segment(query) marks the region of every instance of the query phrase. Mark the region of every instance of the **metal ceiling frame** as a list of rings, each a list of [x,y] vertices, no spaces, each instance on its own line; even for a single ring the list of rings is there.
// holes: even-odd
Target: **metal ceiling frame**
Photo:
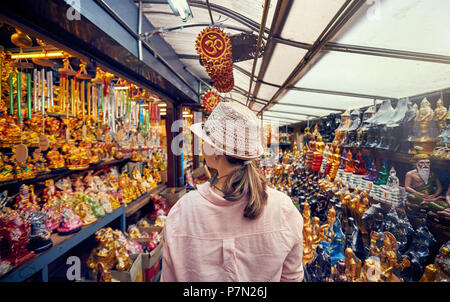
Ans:
[[[158,52],[145,41],[142,41],[140,34],[135,32],[135,31],[117,12],[112,9],[108,3],[103,0],[95,0],[93,1],[105,10],[105,11],[127,31],[138,41],[138,46],[140,58],[138,59],[142,60],[142,45],[152,54],[164,65],[172,72],[185,84],[196,94],[198,93],[193,86],[183,77],[166,61],[164,57],[158,54]],[[139,26],[138,31],[140,31],[142,26],[142,7],[140,7],[138,17],[138,22]],[[136,2],[141,6],[143,2],[142,0]]]
[[[277,1],[277,6],[270,30],[265,27],[264,33],[268,34],[266,48],[259,74],[255,82],[253,93],[238,87],[234,91],[245,96],[249,92],[251,102],[249,108],[254,103],[264,104],[263,108],[259,111],[259,115],[274,104],[289,90],[360,98],[381,100],[385,99],[398,100],[398,97],[383,96],[310,88],[294,86],[305,73],[316,61],[320,53],[328,51],[333,51],[358,54],[437,63],[450,64],[450,56],[382,48],[335,43],[330,41],[338,32],[356,13],[366,1],[362,0],[347,0],[328,24],[314,44],[310,44],[281,38],[280,34],[285,20],[280,14],[287,14],[292,1]],[[264,75],[275,47],[279,43],[307,50],[308,52],[281,86],[263,81]],[[215,11],[236,21],[253,30],[257,30],[260,24],[230,9],[215,4],[192,0],[188,1],[191,6]],[[260,85],[268,85],[279,89],[269,101],[255,97],[259,91]],[[251,73],[239,66],[235,65],[236,70],[253,79]],[[311,106],[288,103],[282,104],[278,105],[312,108],[317,106]],[[194,59],[198,60],[198,56],[180,54],[179,57],[183,59]],[[166,4],[166,1],[140,0],[144,3]],[[326,108],[330,110],[342,111],[342,109]],[[323,107],[313,109],[325,109]]]
[[[312,114],[302,114],[294,112],[285,111],[281,111],[268,109],[268,110],[265,111],[268,112],[278,113],[287,114],[296,115],[307,116],[319,118],[323,116],[320,115]]]
[[[279,99],[287,92],[287,87],[294,86],[305,73],[306,69],[317,59],[317,55],[320,51],[338,32],[346,23],[361,7],[366,2],[363,0],[352,0],[354,1],[347,0],[338,11],[320,35],[312,47],[301,60],[285,81],[282,86],[272,97],[268,104],[267,104],[261,109],[259,113],[263,112],[266,108]]]
[[[249,83],[249,87],[247,96],[246,105],[248,105],[251,93],[251,91],[254,79],[255,69],[256,69],[257,61],[259,56],[258,55],[260,51],[260,47],[262,39],[263,33],[267,19],[267,16],[270,4],[270,0],[265,0],[263,9],[263,13],[259,30],[257,42],[256,49],[252,66],[252,70],[250,76]],[[270,37],[270,33],[269,35],[269,40],[268,44],[271,44]],[[275,13],[279,12],[278,11],[278,3],[277,6]],[[263,64],[264,62],[264,58],[266,57],[264,53],[263,58]],[[270,47],[268,51],[272,51],[270,49]],[[264,50],[267,51],[267,48]],[[255,86],[256,88],[256,83]]]
[[[215,11],[232,19],[255,31],[259,30],[260,25],[259,23],[236,12],[232,10],[213,3],[209,5],[211,11]],[[205,2],[196,0],[189,0],[188,3],[190,6],[199,8],[204,9],[208,9],[208,5]],[[140,0],[144,3],[153,4],[160,4],[164,5],[168,4],[167,1],[149,0]],[[264,31],[267,35],[270,31],[270,29],[266,28],[265,27]],[[139,0],[134,0],[134,2],[139,2]]]
[[[284,1],[277,1],[277,5],[275,9],[274,16],[275,16],[272,21],[268,38],[263,57],[254,89],[252,93],[253,96],[257,96],[261,85],[260,81],[264,78],[266,72],[269,65],[276,46],[276,42],[270,38],[275,35],[280,35],[286,22],[290,9],[293,4],[293,0],[286,0]],[[252,108],[253,104],[252,102],[249,103],[247,99],[248,108]],[[249,91],[250,96],[251,91]],[[252,78],[249,80],[252,81]]]

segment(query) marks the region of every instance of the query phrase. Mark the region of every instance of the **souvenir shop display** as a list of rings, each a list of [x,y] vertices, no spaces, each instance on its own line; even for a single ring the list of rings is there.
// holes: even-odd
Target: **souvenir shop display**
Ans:
[[[303,264],[305,268],[305,280],[315,282],[361,282],[442,281],[448,279],[448,273],[443,261],[449,262],[448,246],[450,238],[450,203],[448,183],[444,185],[435,171],[435,160],[446,160],[447,151],[448,111],[440,98],[436,103],[436,108],[432,109],[428,100],[424,98],[419,102],[412,102],[407,99],[400,99],[395,105],[390,101],[384,101],[379,107],[373,106],[360,110],[347,111],[343,113],[341,123],[334,128],[334,139],[324,141],[319,129],[329,132],[329,117],[321,119],[304,130],[305,143],[299,152],[295,143],[291,151],[281,150],[280,162],[273,166],[261,166],[262,171],[268,180],[269,185],[289,195],[303,216]]]
[[[0,239],[2,246],[0,257],[0,277],[24,265],[31,259],[52,248],[56,237],[72,238],[68,235],[76,234],[99,221],[116,210],[148,194],[162,182],[162,175],[167,169],[167,160],[160,106],[163,101],[157,96],[103,69],[94,62],[86,62],[65,51],[60,51],[60,56],[47,56],[48,51],[56,48],[42,40],[29,36],[24,32],[5,24],[6,29],[12,29],[11,42],[20,49],[20,59],[14,59],[11,50],[0,48],[0,185],[5,189],[1,196],[0,213]],[[117,269],[127,270],[131,263],[124,249],[118,246],[104,255],[102,248],[110,247],[106,238],[122,238],[117,234],[99,231],[96,235],[103,245],[95,256],[101,259],[109,259],[113,254],[116,262],[112,264],[98,260],[94,269],[105,273],[112,265]],[[28,56],[22,49],[32,47],[42,50],[42,56]],[[129,252],[138,253],[144,251],[138,244],[126,244]],[[152,243],[146,247],[148,251],[158,243],[160,238],[153,234]],[[128,168],[127,162],[135,163],[134,169]]]

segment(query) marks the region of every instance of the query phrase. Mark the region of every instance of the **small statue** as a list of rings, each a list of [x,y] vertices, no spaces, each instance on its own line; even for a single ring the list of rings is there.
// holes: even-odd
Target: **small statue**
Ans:
[[[324,251],[322,245],[318,245],[316,249],[315,256],[313,261],[307,264],[305,268],[307,273],[304,277],[308,276],[310,282],[323,282],[330,276],[331,272],[331,265],[330,258],[327,252]]]
[[[47,153],[46,157],[49,161],[49,168],[52,169],[56,169],[63,168],[65,165],[64,157],[58,152],[56,145],[53,145],[52,149]]]
[[[75,210],[76,214],[80,217],[81,220],[83,225],[88,225],[93,223],[97,221],[97,219],[92,212],[92,209],[89,203],[85,202],[80,202],[76,205]]]
[[[368,171],[367,170],[366,165],[361,152],[359,151],[358,151],[355,162],[356,165],[354,174],[359,175],[368,175]]]
[[[313,242],[312,231],[311,225],[305,225],[303,229],[303,255],[302,260],[303,266],[312,261],[314,256]]]
[[[20,188],[20,190],[19,194],[16,199],[16,209],[21,212],[25,214],[26,216],[30,215],[34,212],[36,212],[40,210],[36,195],[32,192],[31,187],[24,184],[22,184]]]
[[[43,251],[47,250],[53,246],[53,244],[50,238],[51,232],[47,229],[46,224],[46,214],[42,212],[34,212],[28,219],[31,224],[31,229],[30,240],[27,248],[37,253],[43,252]]]
[[[394,236],[389,232],[384,232],[383,248],[380,254],[375,256],[379,256],[382,270],[382,279],[387,282],[398,282],[403,280],[395,275],[393,271],[396,268],[401,268],[402,270],[411,265],[409,261],[407,256],[405,256],[400,264],[397,263],[397,255],[395,250],[397,249],[397,242]]]
[[[366,282],[380,282],[381,280],[381,273],[382,271],[379,257],[373,256],[371,256],[364,261],[363,273],[362,276],[361,281]]]
[[[24,217],[14,210],[10,210],[7,214],[0,216],[0,238],[2,238],[2,244],[5,243],[0,250],[0,259],[5,260],[13,266],[17,267],[36,256],[33,252],[27,250],[26,248],[29,242],[29,236],[30,222],[25,221]]]
[[[433,125],[432,121],[435,121],[434,116],[434,112],[429,101],[425,97],[421,102],[419,111],[418,120],[420,127],[420,137],[417,141],[424,142],[428,142],[433,140],[436,135],[434,135],[435,129],[437,125]]]
[[[446,127],[447,109],[444,105],[444,104],[441,98],[437,102],[437,106],[435,109],[434,113],[440,130],[441,130]]]
[[[347,154],[347,161],[345,163],[345,168],[344,172],[353,173],[355,171],[354,162],[352,158],[352,154],[350,150]]]
[[[406,212],[411,223],[416,229],[421,223],[421,219],[425,218],[426,212],[420,210],[429,203],[435,201],[442,192],[442,186],[438,178],[430,169],[430,162],[429,155],[423,152],[423,148],[416,146],[416,153],[413,158],[416,163],[416,168],[408,172],[405,177],[405,190],[407,191]]]
[[[82,222],[79,216],[73,212],[73,211],[70,205],[66,204],[62,204],[61,207],[61,225],[57,228],[59,235],[67,235],[75,233],[81,230]]]
[[[345,262],[344,260],[340,260],[335,264],[337,265],[333,266],[331,270],[332,272],[331,276],[328,279],[327,277],[327,282],[347,282],[349,281],[346,275],[346,267]]]
[[[389,175],[387,169],[387,162],[384,160],[383,159],[382,167],[378,174],[378,176],[375,182],[374,181],[374,185],[384,185],[387,183],[387,179]]]
[[[361,261],[355,254],[351,248],[346,248],[345,251],[345,274],[349,282],[356,282],[360,281],[361,275],[362,262]]]

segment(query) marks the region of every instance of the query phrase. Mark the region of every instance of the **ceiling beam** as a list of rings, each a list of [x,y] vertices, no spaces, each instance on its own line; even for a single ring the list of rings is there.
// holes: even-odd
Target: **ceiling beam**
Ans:
[[[306,72],[316,61],[319,53],[324,47],[339,31],[358,10],[364,5],[365,1],[361,0],[355,0],[351,1],[346,1],[329,23],[325,29],[318,38],[311,49],[308,50],[308,51],[285,81],[280,89],[276,92],[267,105],[259,111],[261,112],[265,110],[275,102],[279,100],[287,91],[288,87],[293,86],[301,79]]]
[[[228,17],[240,23],[254,31],[259,31],[259,23],[254,21],[251,19],[232,10],[216,4],[210,3],[209,5],[211,10]],[[195,7],[208,10],[208,4],[204,1],[199,1],[191,0],[187,2],[191,7]],[[168,1],[146,0],[142,0],[143,3],[154,4],[168,5]],[[264,31],[267,35],[269,33],[269,29],[265,27]],[[139,2],[139,0],[134,0],[134,2]]]
[[[257,96],[262,83],[257,82],[263,79],[273,55],[276,44],[276,42],[270,38],[273,36],[279,36],[282,31],[288,16],[294,0],[286,0],[284,1],[277,1],[277,5],[275,9],[274,15],[270,29],[270,31],[264,53],[256,82],[253,91],[249,91],[249,95],[251,93],[252,96]],[[248,107],[252,108],[253,104],[254,103],[250,102]]]
[[[314,117],[318,117],[316,118],[322,117],[321,115],[309,114],[303,114],[292,112],[286,111],[282,111],[274,110],[268,109],[270,110],[266,110],[266,112],[280,113],[285,114],[298,115]]]
[[[273,118],[283,120],[298,121],[302,121],[304,120],[298,119],[289,118],[274,116],[265,114],[261,117],[263,118],[263,121],[265,117],[273,119],[275,119]]]

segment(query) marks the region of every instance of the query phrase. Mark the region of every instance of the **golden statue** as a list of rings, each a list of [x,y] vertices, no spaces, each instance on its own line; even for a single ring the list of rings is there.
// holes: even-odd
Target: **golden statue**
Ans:
[[[356,218],[357,216],[357,207],[360,202],[361,197],[360,196],[359,191],[356,187],[354,190],[354,197],[350,200],[349,205],[349,210],[352,217]]]
[[[303,254],[302,261],[303,265],[305,265],[313,260],[314,256],[312,229],[310,223],[309,225],[305,225],[303,229]]]
[[[421,134],[420,141],[425,142],[432,140],[432,137],[430,137],[430,133],[432,129],[431,121],[434,119],[434,112],[431,107],[430,103],[425,97],[421,102],[420,106],[418,120],[420,123]]]
[[[302,214],[303,217],[304,227],[307,226],[311,226],[310,213],[310,209],[308,201],[306,200],[304,204],[304,206]]]
[[[381,276],[383,281],[390,282],[399,282],[404,281],[398,277],[394,274],[393,270],[400,267],[402,270],[410,266],[410,263],[407,256],[404,257],[401,263],[397,263],[397,255],[395,250],[397,247],[397,241],[393,234],[389,232],[384,232],[383,246],[381,250],[376,245],[376,241],[380,238],[379,234],[372,231],[371,236],[371,241],[370,248],[372,255],[380,258],[381,270]]]
[[[86,202],[80,202],[76,205],[75,210],[76,214],[80,217],[81,220],[83,225],[88,225],[93,223],[98,220],[97,219],[93,213],[92,208],[90,204]]]
[[[52,169],[56,169],[64,167],[65,165],[64,157],[58,152],[56,145],[53,145],[53,148],[49,151],[47,153],[46,157],[49,161],[49,168]]]
[[[320,224],[320,220],[318,216],[317,218],[316,216],[312,218],[312,223],[313,235],[312,234],[313,247],[314,251],[319,244],[321,240],[321,233],[323,233],[323,231],[320,227],[319,222]]]
[[[362,264],[361,260],[357,258],[352,249],[346,247],[345,252],[345,273],[349,282],[356,282],[360,281]]]
[[[422,276],[419,281],[420,282],[437,282],[438,280],[438,271],[435,265],[434,264],[430,264],[425,267],[424,272]]]
[[[440,98],[437,102],[437,106],[435,109],[434,113],[440,130],[444,129],[446,127],[447,109],[444,105],[443,101]]]

